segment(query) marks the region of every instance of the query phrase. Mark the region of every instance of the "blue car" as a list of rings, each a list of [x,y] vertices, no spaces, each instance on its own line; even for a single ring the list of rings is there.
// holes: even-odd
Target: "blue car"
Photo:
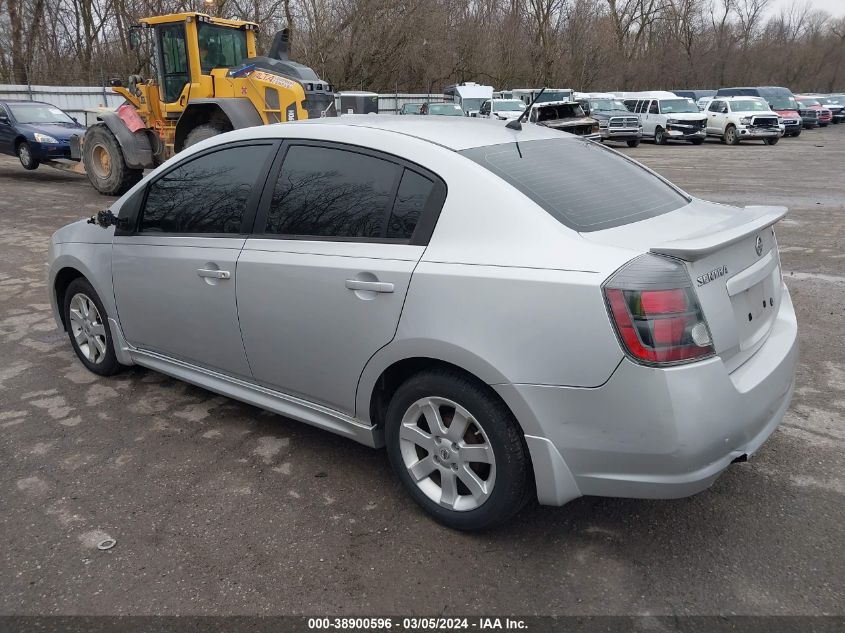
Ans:
[[[34,170],[44,161],[62,158],[71,159],[69,140],[70,136],[76,134],[82,136],[86,129],[61,109],[51,104],[33,101],[0,101],[0,153],[17,156],[25,169]]]

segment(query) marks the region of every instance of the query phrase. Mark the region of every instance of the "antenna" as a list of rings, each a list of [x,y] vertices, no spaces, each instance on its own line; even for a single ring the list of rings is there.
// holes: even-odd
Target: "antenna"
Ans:
[[[506,125],[507,128],[517,130],[522,130],[522,122],[525,117],[530,113],[531,108],[536,102],[546,89],[545,87],[539,91],[529,105],[517,119],[508,122]]]

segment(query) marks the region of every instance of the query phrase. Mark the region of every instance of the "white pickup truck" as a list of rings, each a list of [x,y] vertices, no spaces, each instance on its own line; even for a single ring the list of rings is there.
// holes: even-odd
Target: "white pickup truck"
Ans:
[[[776,144],[784,133],[785,128],[778,114],[772,111],[764,99],[750,96],[739,96],[735,97],[716,97],[709,103],[705,112],[707,116],[706,131],[707,135],[721,138],[722,142],[731,145],[737,145],[743,140],[762,140],[765,144],[772,145]]]

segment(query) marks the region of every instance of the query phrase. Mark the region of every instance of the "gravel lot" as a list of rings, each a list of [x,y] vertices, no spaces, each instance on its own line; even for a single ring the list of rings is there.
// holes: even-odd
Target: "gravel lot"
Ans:
[[[383,453],[140,368],[107,380],[86,372],[55,325],[48,306],[44,269],[48,238],[59,226],[102,209],[108,203],[82,178],[43,167],[26,173],[12,157],[0,157],[0,531],[0,614],[711,614],[842,614],[845,601],[845,503],[845,337],[845,124],[782,140],[780,144],[642,146],[624,150],[697,196],[732,204],[786,204],[792,211],[778,228],[784,274],[798,312],[802,355],[794,401],[785,421],[752,461],[732,466],[711,489],[692,498],[670,501],[582,498],[562,508],[530,508],[497,532],[475,535],[452,532],[428,520],[399,488]],[[111,551],[97,551],[96,543],[109,535],[118,541]]]

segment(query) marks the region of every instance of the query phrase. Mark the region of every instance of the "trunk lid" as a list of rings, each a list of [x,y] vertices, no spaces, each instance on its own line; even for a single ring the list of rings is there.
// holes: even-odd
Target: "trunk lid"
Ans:
[[[741,208],[694,200],[689,205],[664,215],[602,231],[582,233],[584,238],[604,244],[673,257],[684,261],[711,333],[715,350],[731,372],[756,352],[766,339],[774,323],[781,299],[781,271],[773,225],[786,215],[786,208],[757,206]]]

